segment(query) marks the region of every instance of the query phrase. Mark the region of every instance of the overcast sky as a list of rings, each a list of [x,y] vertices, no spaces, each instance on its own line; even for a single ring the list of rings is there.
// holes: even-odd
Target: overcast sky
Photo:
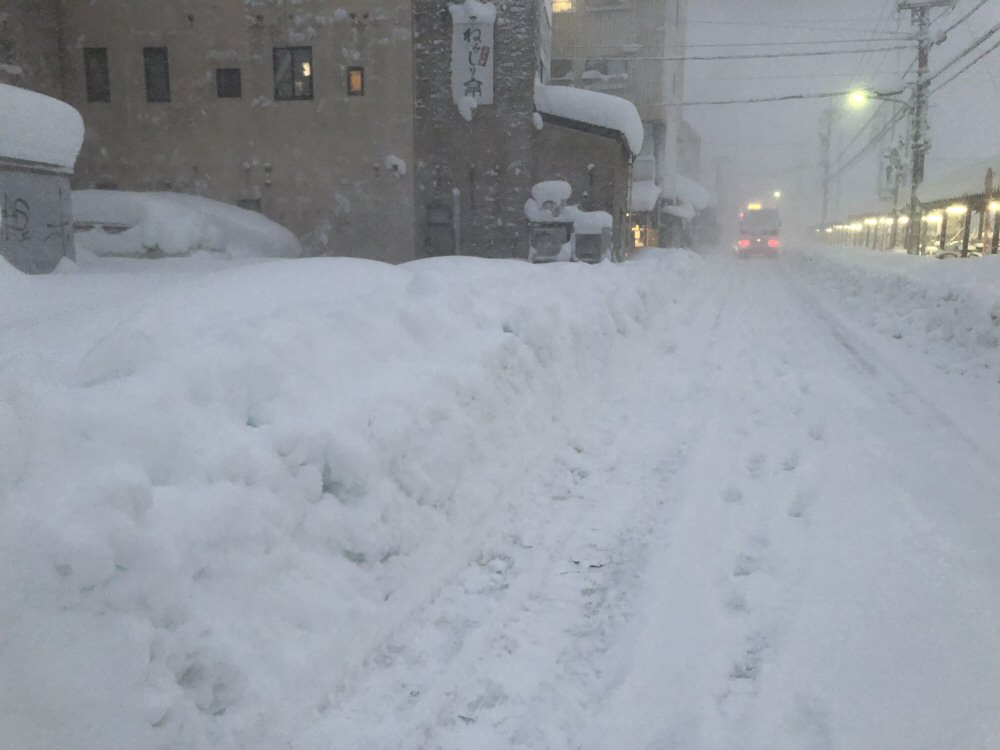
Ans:
[[[686,72],[686,101],[736,99],[845,90],[862,85],[885,91],[903,88],[903,75],[916,58],[916,43],[899,36],[911,32],[910,12],[896,13],[897,0],[692,0],[689,6],[688,55],[704,55],[797,52],[836,49],[879,49],[861,54],[754,60],[688,61]],[[685,117],[703,136],[702,161],[709,184],[716,160],[721,160],[733,186],[731,198],[738,202],[782,190],[783,211],[808,223],[819,221],[819,131],[824,109],[835,103],[839,108],[833,146],[834,161],[872,115],[872,110],[852,112],[836,99],[764,104],[687,107]],[[928,158],[927,176],[953,167],[957,160],[1000,154],[1000,53],[999,49],[932,97],[931,117],[932,150]],[[831,219],[877,207],[878,148],[845,172],[831,203]],[[1000,20],[1000,2],[992,0],[951,33],[947,41],[931,50],[931,71],[935,71]],[[979,0],[958,0],[954,11],[933,10],[934,29],[944,29],[962,17]],[[872,137],[866,132],[858,137],[846,155],[850,157]],[[984,50],[1000,39],[999,33],[979,49]],[[829,40],[860,40],[855,42],[819,44]],[[907,48],[900,51],[883,51],[898,44]],[[749,45],[759,43],[763,46],[706,46],[725,44]]]

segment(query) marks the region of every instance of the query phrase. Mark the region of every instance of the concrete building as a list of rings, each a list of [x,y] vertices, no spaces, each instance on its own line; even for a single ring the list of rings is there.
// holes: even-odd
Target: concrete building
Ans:
[[[548,80],[552,23],[551,0],[497,4],[502,19],[488,30],[495,35],[485,54],[494,82],[489,100],[474,91],[474,113],[459,107],[452,88],[457,25],[460,21],[442,0],[391,0],[340,8],[319,0],[13,0],[0,34],[0,73],[7,82],[60,96],[83,113],[87,132],[73,187],[187,192],[258,210],[296,233],[312,253],[355,255],[397,262],[428,255],[460,253],[502,257],[527,255],[527,228],[522,208],[534,182],[546,179],[558,152],[570,159],[560,175],[593,167],[576,194],[612,213],[623,204],[632,154],[621,132],[593,127],[587,135],[603,145],[585,160],[557,143],[559,130],[574,138],[591,124],[584,121],[537,126],[533,94],[535,80]],[[495,6],[465,2],[472,9]]]
[[[636,106],[643,121],[646,136],[642,150],[634,165],[631,208],[635,242],[640,245],[659,241],[660,207],[682,201],[677,185],[677,175],[698,170],[691,162],[691,151],[687,149],[681,159],[681,141],[685,134],[680,105],[684,97],[684,68],[682,60],[686,34],[687,0],[554,0],[554,24],[552,72],[552,82],[583,87],[624,97]],[[687,142],[697,137],[688,125]]]

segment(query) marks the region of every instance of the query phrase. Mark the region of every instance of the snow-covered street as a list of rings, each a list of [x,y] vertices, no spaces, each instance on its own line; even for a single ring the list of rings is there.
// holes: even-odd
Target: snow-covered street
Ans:
[[[393,266],[347,259],[246,262],[101,260],[48,277],[26,278],[0,262],[0,736],[18,750],[109,748],[465,748],[739,750],[983,749],[1000,747],[1000,262],[995,258],[951,263],[849,250],[794,248],[773,261],[652,249],[623,265],[529,264],[456,258]]]

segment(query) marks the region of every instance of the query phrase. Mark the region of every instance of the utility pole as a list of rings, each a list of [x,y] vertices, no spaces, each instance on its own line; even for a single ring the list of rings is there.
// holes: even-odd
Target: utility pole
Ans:
[[[829,210],[829,205],[831,158],[832,132],[835,110],[831,107],[824,112],[824,129],[820,134],[821,158],[821,165],[823,173],[822,182],[822,206],[820,227],[826,228]]]
[[[910,254],[920,253],[919,240],[921,234],[921,216],[918,190],[923,180],[925,156],[930,146],[928,121],[929,51],[933,44],[929,37],[930,25],[930,12],[932,8],[953,6],[956,0],[903,0],[897,4],[897,13],[910,9],[912,22],[916,28],[918,46],[917,75],[913,98],[911,133],[911,192],[906,247]]]

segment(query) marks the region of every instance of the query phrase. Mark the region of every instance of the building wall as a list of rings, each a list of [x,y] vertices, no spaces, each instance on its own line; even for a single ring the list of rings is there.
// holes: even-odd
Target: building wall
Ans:
[[[0,83],[6,83],[35,91],[59,98],[63,96],[60,65],[61,50],[60,45],[59,0],[4,0],[0,5]]]
[[[360,255],[392,262],[412,258],[413,236],[412,58],[409,3],[398,0],[334,7],[321,0],[91,0],[85,4],[64,0],[64,38],[72,40],[65,50],[65,98],[82,112],[88,133],[77,167],[76,186],[189,192],[226,202],[257,201],[264,214],[294,231],[315,254]],[[274,94],[273,47],[311,46],[314,99],[276,102]],[[167,47],[169,59],[171,102],[147,103],[142,48]],[[88,103],[82,53],[85,47],[108,48],[112,101]],[[217,98],[216,68],[239,68],[242,73],[242,98]],[[365,67],[365,96],[347,96],[346,68]],[[390,155],[404,161],[406,174],[391,169]]]
[[[445,3],[435,0],[413,0],[415,81],[414,134],[416,157],[415,215],[417,254],[425,256],[455,253],[455,246],[446,222],[455,220],[453,208],[457,194],[460,253],[490,257],[528,257],[527,223],[522,210],[533,183],[535,130],[533,123],[533,84],[539,69],[539,22],[548,23],[547,16],[538,12],[538,1],[497,3],[498,20],[494,27],[494,104],[479,106],[469,123],[461,116],[452,98],[451,83],[452,20]]]
[[[614,247],[620,251],[627,246],[627,202],[630,183],[630,157],[620,137],[610,137],[546,122],[538,138],[539,149],[534,182],[549,180],[564,180],[572,187],[572,196],[569,202],[587,211],[604,211],[612,215],[614,222]]]
[[[610,93],[627,99],[634,104],[643,120],[657,136],[655,145],[647,144],[645,150],[652,148],[657,159],[657,182],[661,183],[677,166],[677,141],[680,125],[680,107],[667,106],[684,100],[684,62],[658,59],[683,56],[688,0],[567,0],[561,6],[569,9],[554,14],[553,60],[572,60],[572,85]],[[627,78],[611,75],[607,80],[584,77],[586,60],[601,58],[625,62]]]

